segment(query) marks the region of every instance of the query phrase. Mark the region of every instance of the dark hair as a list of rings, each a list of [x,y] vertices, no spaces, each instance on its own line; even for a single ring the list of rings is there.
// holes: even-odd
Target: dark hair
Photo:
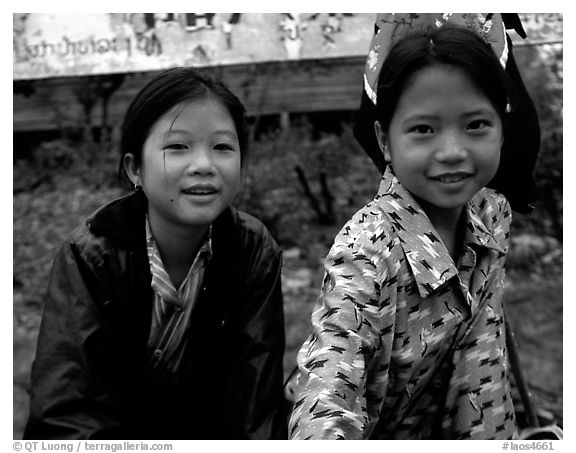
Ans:
[[[508,77],[491,47],[476,33],[460,26],[446,25],[439,27],[429,27],[410,32],[394,44],[382,66],[378,81],[377,92],[376,119],[381,123],[383,130],[387,131],[406,83],[415,72],[426,67],[442,64],[454,66],[463,70],[491,102],[503,121],[504,129],[506,129],[505,123],[507,104],[513,102]]]
[[[242,165],[246,158],[248,149],[248,136],[245,116],[246,112],[243,104],[223,83],[206,73],[190,67],[175,67],[159,74],[147,83],[136,95],[130,104],[125,114],[121,130],[120,149],[121,156],[118,171],[119,183],[128,187],[129,182],[123,166],[123,158],[128,153],[133,154],[137,165],[141,164],[143,147],[151,129],[161,116],[180,103],[192,100],[212,97],[218,100],[228,109],[235,126],[239,142]]]

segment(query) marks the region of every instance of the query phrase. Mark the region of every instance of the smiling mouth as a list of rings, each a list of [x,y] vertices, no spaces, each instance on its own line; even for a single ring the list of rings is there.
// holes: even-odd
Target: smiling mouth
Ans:
[[[199,196],[208,195],[212,195],[218,193],[218,191],[215,187],[209,186],[195,186],[182,190],[183,193],[190,195],[201,195]]]
[[[462,181],[472,176],[471,174],[467,173],[460,172],[458,173],[444,174],[432,177],[431,178],[431,179],[444,183],[457,183]]]

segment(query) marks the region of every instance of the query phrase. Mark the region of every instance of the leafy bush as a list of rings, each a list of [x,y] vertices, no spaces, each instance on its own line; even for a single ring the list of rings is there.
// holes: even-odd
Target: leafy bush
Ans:
[[[42,186],[46,189],[56,189],[63,179],[70,183],[70,177],[85,187],[97,189],[104,187],[108,188],[114,186],[116,182],[116,167],[118,158],[113,149],[106,149],[91,143],[84,143],[66,139],[58,139],[50,141],[43,142],[33,150],[30,158],[14,160],[14,168],[13,189],[15,194],[23,192],[29,192]]]
[[[540,192],[535,211],[529,216],[516,215],[515,231],[529,231],[542,236],[552,236],[561,242],[563,237],[563,144],[563,45],[553,45],[542,48],[530,47],[521,47],[515,48],[515,54],[526,86],[534,102],[539,118],[541,133],[541,145],[539,157],[534,173],[534,177]]]
[[[342,225],[349,216],[372,198],[376,192],[380,176],[372,163],[356,142],[349,127],[345,127],[342,135],[322,135],[319,140],[312,140],[311,126],[305,124],[287,131],[278,131],[254,143],[243,192],[239,202],[240,207],[258,217],[264,222],[281,244],[287,247],[303,245],[311,240],[305,232],[324,224],[329,231]],[[308,196],[298,171],[310,190]]]

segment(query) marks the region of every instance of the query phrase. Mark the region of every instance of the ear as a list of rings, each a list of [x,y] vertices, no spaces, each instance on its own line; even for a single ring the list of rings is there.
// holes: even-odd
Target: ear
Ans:
[[[387,135],[379,121],[375,121],[374,126],[375,133],[380,148],[383,153],[386,162],[391,162],[391,158],[388,144],[387,143]]]
[[[136,186],[141,184],[140,178],[139,169],[136,165],[134,155],[131,153],[126,153],[123,157],[123,166],[126,173],[131,182]]]

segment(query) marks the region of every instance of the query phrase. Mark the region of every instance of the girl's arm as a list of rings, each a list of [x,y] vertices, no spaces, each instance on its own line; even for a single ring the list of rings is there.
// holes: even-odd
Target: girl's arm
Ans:
[[[244,376],[243,382],[232,382],[230,394],[230,410],[245,430],[245,436],[251,439],[287,439],[287,407],[283,392],[283,357],[285,345],[283,302],[281,283],[281,252],[268,232],[264,230],[262,240],[251,252],[250,267],[247,271],[247,278],[241,294],[242,309],[239,315],[240,339],[232,348],[237,350],[235,357],[238,376]]]
[[[371,408],[366,396],[371,359],[379,348],[379,334],[383,320],[393,306],[383,307],[378,283],[383,277],[378,255],[383,255],[361,239],[343,241],[340,234],[325,261],[325,276],[321,295],[312,316],[313,332],[297,354],[300,374],[288,434],[294,439],[362,439],[369,429]]]
[[[99,314],[86,282],[92,269],[81,257],[74,245],[68,244],[58,252],[53,265],[38,340],[36,355],[32,369],[30,404],[30,417],[23,437],[31,439],[71,439],[114,438],[121,425],[114,403],[105,386],[90,370],[88,348],[95,352],[98,348],[97,340],[100,329]]]

